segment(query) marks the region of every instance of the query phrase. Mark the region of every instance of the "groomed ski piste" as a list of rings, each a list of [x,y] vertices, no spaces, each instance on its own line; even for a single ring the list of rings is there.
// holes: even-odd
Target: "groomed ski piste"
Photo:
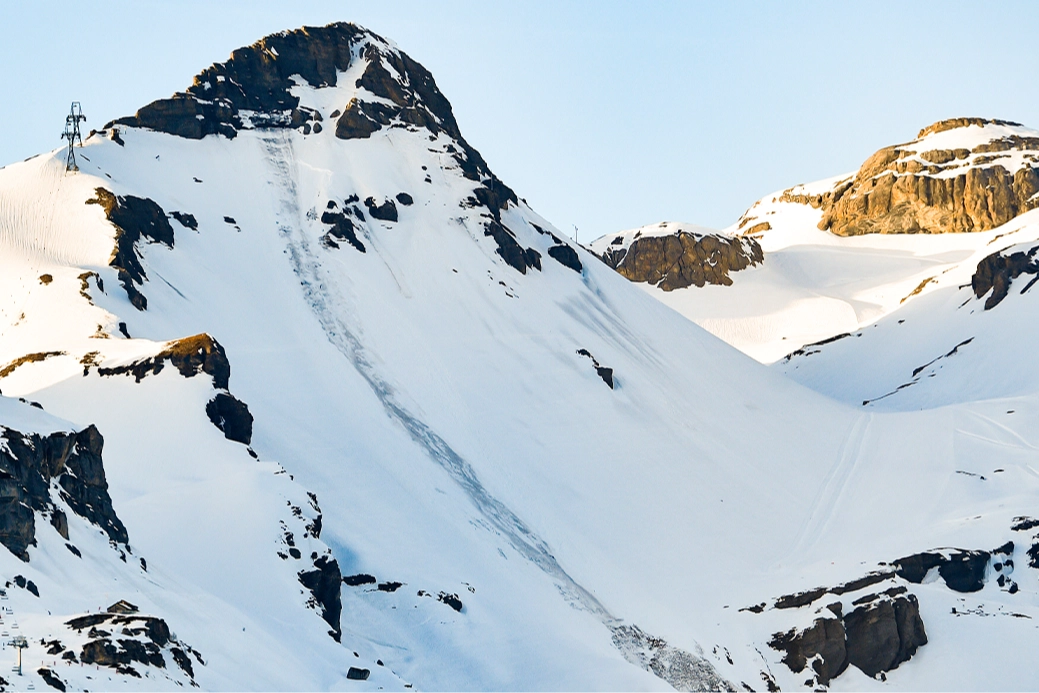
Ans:
[[[781,596],[853,582],[906,556],[948,547],[988,551],[980,591],[956,592],[932,569],[919,584],[892,573],[880,588],[907,588],[918,602],[927,644],[875,679],[852,664],[827,683],[832,690],[1031,688],[1038,679],[1039,572],[1029,566],[1030,530],[1013,530],[1039,499],[1035,391],[1027,388],[915,411],[891,411],[814,391],[738,351],[624,279],[503,189],[430,101],[429,83],[392,43],[351,24],[277,34],[252,47],[272,72],[289,57],[287,45],[335,45],[341,58],[322,80],[292,79],[296,111],[321,114],[302,125],[242,111],[234,133],[187,137],[123,123],[91,135],[76,152],[81,171],[66,173],[64,149],[0,169],[0,407],[7,436],[73,436],[96,425],[111,511],[125,528],[126,539],[71,493],[76,477],[56,469],[39,499],[27,560],[1,548],[3,630],[26,637],[21,677],[10,644],[2,652],[4,688],[169,690],[614,690],[815,689],[818,669],[791,670],[774,634],[810,627],[835,600],[848,615],[870,588],[853,588],[790,609],[776,606]],[[336,118],[354,108],[379,124],[365,136],[337,136]],[[375,61],[398,87],[398,100],[359,86]],[[902,287],[939,263],[929,256],[895,280]],[[96,438],[77,438],[71,456],[97,452]]]

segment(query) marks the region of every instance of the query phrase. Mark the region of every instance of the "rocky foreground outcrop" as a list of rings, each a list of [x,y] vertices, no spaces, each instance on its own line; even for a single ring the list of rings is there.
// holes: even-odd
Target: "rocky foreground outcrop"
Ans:
[[[867,234],[977,232],[992,229],[1039,205],[1039,133],[1012,122],[977,118],[956,118],[941,121],[921,130],[915,141],[883,148],[870,157],[853,177],[841,181],[826,192],[811,195],[792,187],[781,196],[786,201],[806,203],[824,212],[818,228],[843,236]]]
[[[732,285],[729,274],[763,262],[764,255],[756,239],[713,233],[702,233],[665,222],[655,226],[602,239],[593,244],[593,248],[605,263],[633,282],[650,282],[666,292],[691,286],[703,287],[708,284]]]
[[[25,434],[9,428],[2,428],[0,451],[0,543],[23,561],[29,561],[28,547],[37,545],[36,516],[47,516],[54,530],[65,540],[69,539],[68,518],[51,493],[54,486],[63,505],[102,529],[112,541],[125,545],[128,540],[126,529],[114,511],[101,458],[103,439],[99,431],[92,425],[77,433],[56,432],[46,436],[35,433]]]

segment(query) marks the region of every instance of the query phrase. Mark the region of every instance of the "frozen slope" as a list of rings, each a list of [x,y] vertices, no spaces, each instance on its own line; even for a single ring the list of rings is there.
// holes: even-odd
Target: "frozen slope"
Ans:
[[[321,78],[292,80],[293,106],[198,101],[203,132],[162,133],[182,120],[116,125],[86,140],[79,174],[65,175],[61,151],[0,170],[3,321],[0,331],[3,394],[37,401],[78,430],[94,422],[105,437],[104,462],[113,505],[148,570],[123,561],[105,541],[83,552],[86,568],[49,533],[24,561],[5,554],[6,566],[40,585],[40,598],[18,593],[19,624],[34,643],[57,635],[66,620],[123,598],[160,617],[202,656],[193,678],[206,689],[639,689],[801,686],[807,675],[790,671],[769,643],[776,631],[808,625],[816,608],[739,610],[805,588],[842,583],[904,555],[945,546],[992,549],[1013,536],[1010,524],[1036,505],[1035,448],[1027,431],[995,428],[991,413],[868,414],[817,394],[756,363],[654,300],[558,233],[502,185],[458,136],[424,77],[390,43],[350,25],[271,37],[232,58],[246,65],[315,58]],[[979,647],[973,625],[945,615],[959,595],[931,581],[917,590],[930,641],[887,677],[902,687],[1020,687],[1039,673],[1019,651]],[[179,688],[152,666],[147,678],[78,664],[51,665],[71,687]],[[1039,618],[1034,577],[1011,596],[992,581],[975,598]],[[342,618],[329,618],[330,595],[303,580],[328,555],[335,559]],[[242,417],[206,415],[221,395],[249,406],[249,436],[232,432]],[[195,85],[235,82],[249,99],[254,87],[217,65]],[[852,666],[833,685],[882,687]],[[983,484],[959,472],[986,473],[997,451],[1005,471]],[[1035,632],[1008,618],[1022,651],[1035,645]],[[362,86],[373,62],[392,79]],[[1026,542],[1017,549],[1019,572],[1027,574]],[[967,673],[942,664],[950,659],[974,664]],[[325,61],[329,39],[338,52],[331,71]],[[25,656],[35,662],[46,657],[33,643]],[[342,129],[332,113],[353,113]],[[75,590],[60,587],[73,569]]]

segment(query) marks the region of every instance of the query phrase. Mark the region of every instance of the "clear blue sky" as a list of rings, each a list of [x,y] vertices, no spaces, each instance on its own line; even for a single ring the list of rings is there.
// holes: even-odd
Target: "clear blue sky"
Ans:
[[[189,85],[194,75],[235,48],[282,29],[341,20],[355,21],[394,41],[430,70],[452,104],[464,135],[483,154],[494,171],[546,217],[568,233],[577,224],[582,242],[608,232],[668,219],[721,227],[731,224],[754,200],[777,189],[853,170],[877,148],[913,138],[920,128],[942,118],[967,115],[1007,118],[1039,128],[1039,90],[1036,86],[1038,3],[1034,2],[666,2],[482,2],[381,0],[235,1],[92,0],[80,2],[0,0],[0,63],[4,74],[0,106],[0,163],[8,163],[57,146],[70,100],[81,100],[91,128]]]

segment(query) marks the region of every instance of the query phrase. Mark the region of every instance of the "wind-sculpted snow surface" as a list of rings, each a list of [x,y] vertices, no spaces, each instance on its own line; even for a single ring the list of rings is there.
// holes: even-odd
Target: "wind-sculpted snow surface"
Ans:
[[[430,75],[392,44],[351,24],[271,36],[202,73],[191,89],[87,138],[79,174],[65,175],[60,152],[0,169],[0,328],[0,404],[24,396],[80,431],[92,422],[105,436],[104,463],[112,504],[132,541],[126,564],[93,524],[69,521],[78,558],[45,526],[26,563],[11,553],[0,565],[39,589],[10,588],[30,643],[55,638],[65,623],[122,599],[174,629],[199,687],[207,689],[728,689],[802,686],[804,681],[769,644],[775,635],[812,626],[817,605],[781,610],[775,600],[809,586],[842,584],[885,561],[951,546],[991,547],[1036,501],[1029,433],[992,435],[982,414],[960,420],[941,412],[865,417],[745,357],[662,305],[565,237],[503,184],[463,139]],[[971,624],[949,615],[949,595],[926,582],[914,588],[932,659],[916,655],[883,674],[900,687],[991,684],[984,669],[1006,672],[999,684],[1018,687],[1039,674],[1029,660],[987,645],[974,652]],[[47,674],[80,688],[174,688],[181,684],[142,667],[141,678],[52,659]],[[175,243],[143,235],[120,247],[127,228],[89,200],[146,200],[169,217]],[[1016,598],[1015,613],[1039,616],[1036,583],[1016,577],[1015,596],[986,583],[978,602],[991,611]],[[883,686],[852,665],[832,681],[855,689]],[[152,652],[137,635],[112,658]],[[130,284],[148,300],[139,306],[119,277],[139,262]],[[919,500],[926,488],[946,489],[934,504]],[[1021,648],[1034,646],[1035,635],[1017,625]],[[981,673],[927,664],[952,659]],[[28,675],[38,689],[49,679],[35,667]],[[997,476],[987,467],[997,455],[1006,460]],[[35,644],[25,655],[47,662]]]

